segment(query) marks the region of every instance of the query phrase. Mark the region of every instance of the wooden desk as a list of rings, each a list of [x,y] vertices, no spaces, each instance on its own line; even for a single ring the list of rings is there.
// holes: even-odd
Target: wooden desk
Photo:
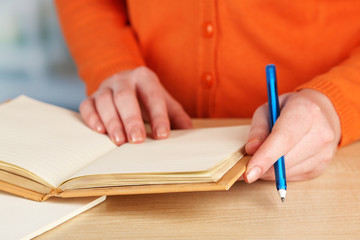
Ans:
[[[203,192],[109,197],[105,202],[46,233],[42,235],[37,239],[360,239],[360,141],[339,150],[335,158],[323,175],[315,179],[302,182],[288,182],[288,193],[286,201],[283,205],[277,194],[274,182],[258,181],[250,185],[243,182],[237,182],[228,192]],[[194,125],[198,127],[224,125],[230,125],[247,122],[243,120],[217,120],[201,121],[197,120]]]

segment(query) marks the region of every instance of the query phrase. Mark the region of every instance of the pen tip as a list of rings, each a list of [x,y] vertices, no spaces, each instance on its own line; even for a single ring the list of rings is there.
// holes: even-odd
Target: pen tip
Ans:
[[[285,198],[283,197],[281,197],[282,204],[283,203],[285,202]]]

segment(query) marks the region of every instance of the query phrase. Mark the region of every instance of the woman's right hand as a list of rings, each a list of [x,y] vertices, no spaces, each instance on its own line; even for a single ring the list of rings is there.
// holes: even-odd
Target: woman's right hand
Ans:
[[[146,134],[143,120],[151,122],[152,135],[154,139],[163,139],[168,137],[170,132],[170,123],[173,128],[184,129],[192,127],[191,119],[178,102],[164,89],[155,73],[146,67],[142,66],[132,70],[123,71],[108,78],[100,85],[97,91],[81,103],[80,108],[80,113],[86,124],[92,129],[98,132],[107,134],[116,145],[120,145],[126,142],[135,143],[140,143],[145,140]]]

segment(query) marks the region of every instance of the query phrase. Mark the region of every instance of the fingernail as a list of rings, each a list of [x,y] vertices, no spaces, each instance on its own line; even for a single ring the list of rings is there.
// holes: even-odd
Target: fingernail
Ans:
[[[97,132],[102,133],[104,129],[103,128],[101,124],[100,123],[96,123],[98,124],[95,124],[95,129]]]
[[[136,127],[135,127],[131,129],[130,136],[130,142],[133,143],[139,143],[143,141],[144,139],[143,133],[142,132],[140,128]]]
[[[156,138],[161,139],[168,137],[169,133],[168,128],[164,127],[166,126],[161,125],[157,127],[155,131],[156,137]]]
[[[251,183],[255,181],[259,178],[261,173],[261,169],[260,168],[255,166],[256,167],[251,168],[246,174],[246,179],[248,183]]]
[[[124,143],[125,141],[125,137],[120,132],[116,131],[113,134],[112,141],[113,139],[113,141],[116,145],[120,145]]]

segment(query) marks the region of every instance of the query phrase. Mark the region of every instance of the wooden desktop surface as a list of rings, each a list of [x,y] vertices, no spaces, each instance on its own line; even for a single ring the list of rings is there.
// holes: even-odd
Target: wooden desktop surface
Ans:
[[[289,182],[287,199],[283,205],[280,200],[275,188],[274,182],[260,181],[250,184],[243,182],[237,182],[229,191],[215,192],[203,192],[145,195],[121,196],[108,197],[105,202],[38,237],[37,239],[360,239],[360,141],[351,145],[341,148],[325,172],[319,177],[312,180],[300,182]],[[229,125],[249,123],[249,120],[233,120],[194,120],[194,126],[199,127]]]

